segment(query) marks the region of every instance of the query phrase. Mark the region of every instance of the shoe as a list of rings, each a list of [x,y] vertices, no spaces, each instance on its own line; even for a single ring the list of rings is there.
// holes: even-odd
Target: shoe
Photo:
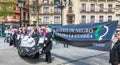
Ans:
[[[44,62],[48,62],[46,59]]]
[[[46,62],[49,64],[53,62],[51,61]]]

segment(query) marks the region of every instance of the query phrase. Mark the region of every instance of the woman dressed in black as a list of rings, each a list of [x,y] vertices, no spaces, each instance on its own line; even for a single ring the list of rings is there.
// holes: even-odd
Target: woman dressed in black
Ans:
[[[109,62],[113,65],[120,65],[120,31],[118,31],[116,35],[118,40],[117,41],[116,43],[111,43],[113,44],[111,49],[110,52],[110,58]]]
[[[52,33],[50,31],[48,34],[47,32],[45,36],[46,38],[43,45],[44,46],[43,50],[43,54],[44,52],[46,54],[46,58],[45,61],[49,63],[53,62],[52,61],[51,55],[52,43],[51,39],[52,37]]]

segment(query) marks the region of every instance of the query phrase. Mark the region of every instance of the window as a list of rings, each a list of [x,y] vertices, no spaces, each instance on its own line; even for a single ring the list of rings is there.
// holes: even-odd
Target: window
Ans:
[[[60,4],[60,0],[54,0],[54,4]]]
[[[108,4],[108,12],[112,12],[112,4]]]
[[[69,7],[68,13],[72,13],[72,7]]]
[[[43,22],[49,22],[49,18],[50,17],[47,16],[43,17]]]
[[[36,12],[36,8],[34,7],[32,7],[32,13],[35,14]],[[35,2],[37,1],[33,0],[32,3],[34,5],[37,3]]]
[[[43,13],[49,13],[49,7],[43,7]]]
[[[60,22],[60,16],[54,16],[54,22]]]
[[[49,4],[49,0],[43,0],[44,5],[45,4]]]
[[[72,0],[69,0],[68,6],[72,6],[73,4],[72,5]]]
[[[99,16],[99,22],[103,22],[103,16]]]
[[[99,5],[100,7],[99,11],[102,12],[103,12],[104,5],[102,4]]]
[[[91,11],[95,11],[95,4],[91,4]]]
[[[86,23],[86,17],[87,16],[83,15],[81,17],[82,22],[80,23]]]
[[[54,7],[54,13],[60,13],[60,8],[56,7]]]
[[[36,1],[34,0],[32,2],[34,6],[36,3]]]
[[[95,16],[91,16],[91,20],[90,23],[94,23],[95,21]]]
[[[108,21],[112,21],[112,16],[108,16]]]
[[[82,6],[82,11],[86,11],[86,4],[84,3],[80,6]]]

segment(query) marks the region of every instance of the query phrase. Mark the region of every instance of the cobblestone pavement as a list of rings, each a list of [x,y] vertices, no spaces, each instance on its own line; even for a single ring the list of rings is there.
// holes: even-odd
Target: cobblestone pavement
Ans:
[[[40,55],[40,58],[39,59],[23,58],[19,57],[18,53],[17,52],[16,48],[12,47],[12,46],[10,47],[8,43],[5,43],[3,42],[4,38],[0,38],[0,65],[111,65],[108,63],[109,57],[109,52],[102,51],[98,50],[88,49],[83,47],[79,47],[69,46],[68,48],[64,48],[63,44],[55,44],[55,43],[53,44],[52,55],[52,59],[53,59],[52,63],[48,64],[45,62],[44,61],[45,57],[44,55]]]

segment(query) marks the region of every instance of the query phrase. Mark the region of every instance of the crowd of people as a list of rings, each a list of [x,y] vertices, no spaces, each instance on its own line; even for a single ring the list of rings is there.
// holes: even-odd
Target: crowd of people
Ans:
[[[52,41],[51,40],[52,36],[51,29],[49,28],[42,27],[38,28],[30,27],[26,28],[22,27],[23,28],[15,28],[11,29],[7,28],[5,31],[6,36],[4,40],[4,42],[10,43],[8,44],[11,46],[18,47],[20,45],[21,39],[22,39],[26,36],[34,38],[36,45],[38,44],[40,37],[44,37],[45,41],[44,39],[43,46],[42,53],[46,54],[46,58],[45,61],[49,63],[53,62],[52,61],[51,56],[51,52],[50,52],[52,48]],[[39,58],[39,56],[36,57]]]

